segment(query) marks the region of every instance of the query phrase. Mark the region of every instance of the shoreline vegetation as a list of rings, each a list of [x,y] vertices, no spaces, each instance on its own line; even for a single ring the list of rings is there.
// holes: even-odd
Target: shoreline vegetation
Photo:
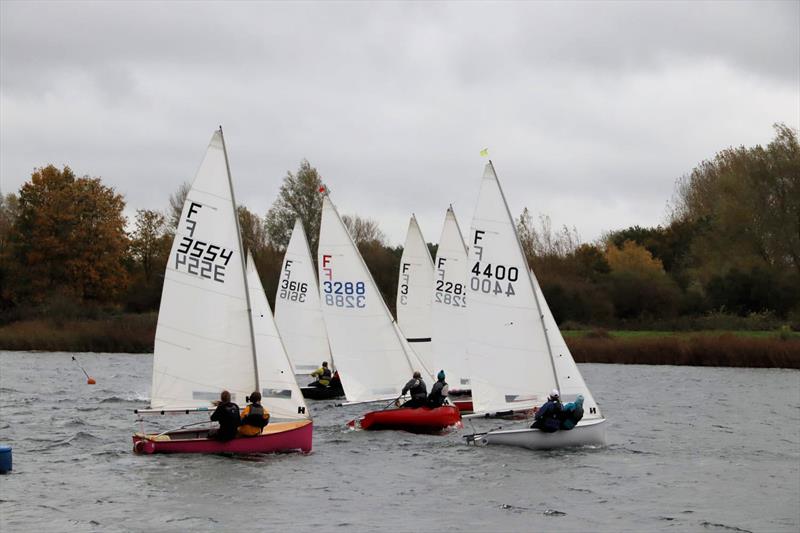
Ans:
[[[696,331],[609,331],[599,329],[563,330],[564,337],[576,362],[593,363],[710,366],[800,369],[800,334],[787,328],[772,331],[720,330]],[[34,319],[17,321],[0,327],[0,349],[14,351],[51,351],[129,353],[153,353],[157,313],[134,314],[130,313],[95,319],[76,319],[60,320]]]

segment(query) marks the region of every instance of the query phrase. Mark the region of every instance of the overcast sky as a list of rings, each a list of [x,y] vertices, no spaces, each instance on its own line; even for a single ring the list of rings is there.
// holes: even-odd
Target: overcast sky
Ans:
[[[403,243],[410,213],[415,211],[427,241],[437,242],[447,205],[452,203],[462,227],[468,229],[485,160],[478,153],[487,146],[515,216],[524,208],[550,216],[555,226],[574,226],[585,243],[595,240],[603,231],[664,223],[676,179],[726,146],[769,143],[775,121],[800,128],[800,1],[779,2],[355,3],[25,2],[0,1],[0,183],[3,193],[16,192],[35,166],[68,164],[78,175],[98,176],[125,196],[130,215],[138,208],[163,209],[180,183],[193,178],[215,126],[224,126],[238,201],[263,216],[271,206],[284,175],[306,157],[322,174],[340,211],[375,218],[392,244]]]

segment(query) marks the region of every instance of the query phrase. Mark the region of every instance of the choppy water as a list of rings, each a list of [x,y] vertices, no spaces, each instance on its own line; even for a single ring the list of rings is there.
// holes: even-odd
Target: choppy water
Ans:
[[[14,447],[14,472],[0,478],[0,531],[66,531],[309,530],[376,531],[474,530],[479,531],[657,531],[797,531],[800,527],[800,371],[779,370],[600,365],[581,365],[582,372],[609,419],[608,448],[547,452],[498,447],[465,447],[459,431],[443,436],[421,436],[398,432],[352,432],[343,423],[364,410],[364,406],[334,407],[332,402],[311,402],[315,420],[314,453],[241,458],[214,456],[137,456],[131,453],[130,434],[137,429],[132,409],[146,405],[152,357],[146,355],[75,354],[98,383],[90,387],[67,353],[0,353],[0,441]],[[514,426],[514,422],[474,421],[475,429]],[[164,429],[186,423],[183,417],[158,417]]]

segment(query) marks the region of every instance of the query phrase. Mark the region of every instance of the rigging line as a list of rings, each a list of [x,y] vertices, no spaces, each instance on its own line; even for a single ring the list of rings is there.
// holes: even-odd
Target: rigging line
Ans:
[[[227,297],[227,298],[235,300],[245,300],[245,299],[235,295],[220,291],[215,290],[208,288],[204,285],[200,285],[195,283],[189,283],[171,277],[167,279],[166,275],[165,278],[174,283],[189,287],[193,289],[197,289],[202,291]],[[178,274],[184,277],[187,277],[192,280],[197,280],[197,277],[188,273],[177,270],[168,266],[166,272]]]
[[[237,343],[225,340],[195,334],[170,325],[161,323],[159,326],[177,332],[182,333],[191,337],[205,341],[213,342],[241,348],[247,348],[247,345]],[[156,339],[176,346],[181,346],[169,341],[165,341],[157,336]],[[191,349],[190,347],[185,349]]]

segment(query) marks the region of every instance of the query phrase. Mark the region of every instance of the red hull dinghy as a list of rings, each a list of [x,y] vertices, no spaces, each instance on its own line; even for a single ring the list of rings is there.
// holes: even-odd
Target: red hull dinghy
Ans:
[[[207,438],[208,429],[197,429],[179,430],[157,435],[145,435],[139,432],[133,436],[134,452],[143,454],[164,453],[220,453],[243,454],[292,452],[311,452],[313,428],[311,420],[302,421],[270,424],[263,430],[262,434],[255,437],[240,437],[223,442]]]
[[[453,425],[461,426],[461,416],[459,410],[453,406],[442,406],[432,409],[427,407],[419,408],[402,408],[369,412],[359,419],[348,422],[348,426],[352,428],[360,427],[365,430],[401,430],[416,433],[435,433]]]

